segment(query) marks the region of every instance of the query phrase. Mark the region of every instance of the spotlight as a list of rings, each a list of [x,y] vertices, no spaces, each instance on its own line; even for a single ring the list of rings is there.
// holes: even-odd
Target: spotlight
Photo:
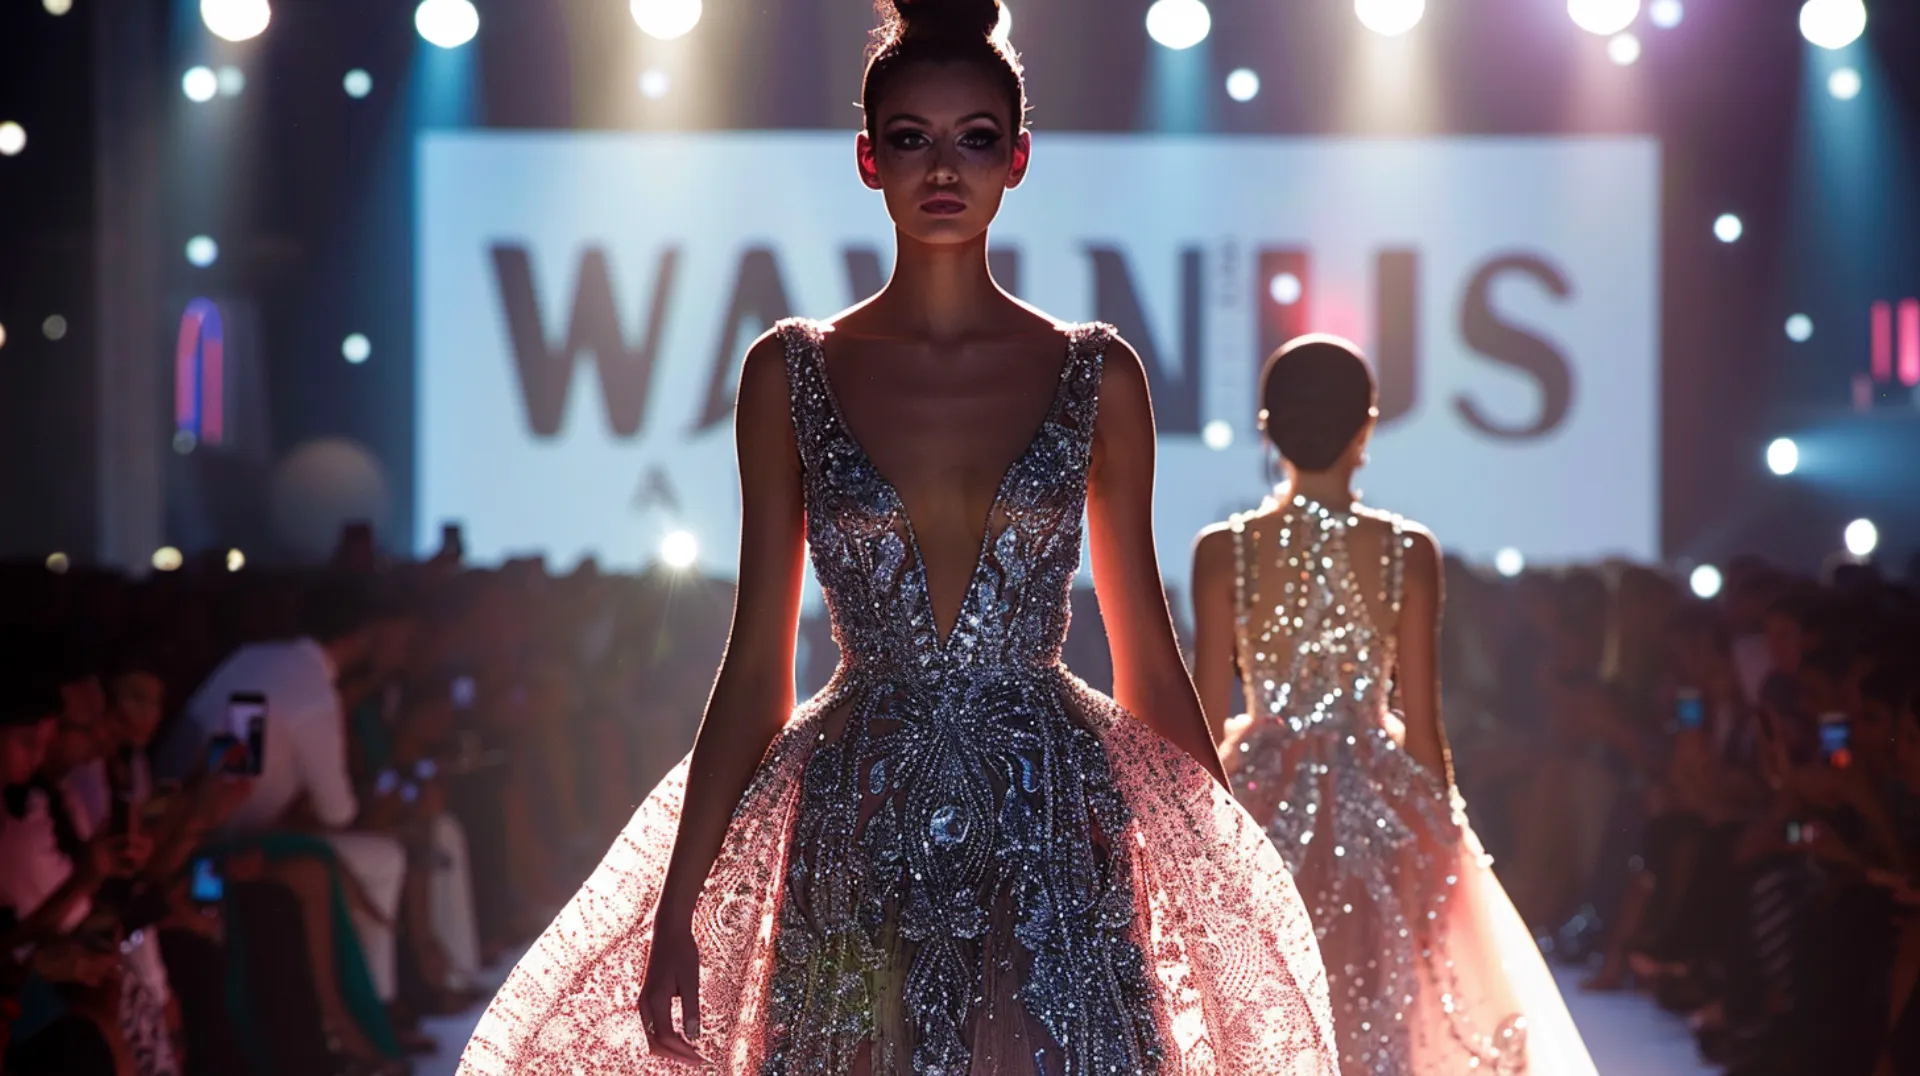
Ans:
[[[1517,578],[1525,569],[1525,558],[1519,550],[1511,547],[1500,549],[1495,555],[1494,564],[1497,572],[1505,578]]]
[[[373,87],[373,81],[371,75],[363,69],[356,68],[348,71],[343,78],[343,89],[349,97],[356,99],[363,99],[369,95]]]
[[[53,314],[44,319],[42,326],[43,335],[50,341],[59,341],[67,334],[68,328],[67,320],[59,314]]]
[[[671,88],[670,78],[665,72],[658,69],[648,69],[639,76],[639,88],[642,95],[649,99],[660,99],[667,95]]]
[[[1581,29],[1598,36],[1611,36],[1627,29],[1639,15],[1640,0],[1568,0],[1567,6],[1570,17]]]
[[[1661,29],[1673,29],[1680,25],[1684,18],[1684,8],[1682,0],[1653,0],[1648,9],[1649,20],[1655,26]]]
[[[1799,19],[1800,30],[1807,41],[1819,47],[1831,50],[1839,50],[1854,42],[1864,33],[1868,15],[1863,0],[1808,0],[1801,8]]]
[[[1714,565],[1704,564],[1697,567],[1692,571],[1689,581],[1691,589],[1696,596],[1702,599],[1712,599],[1720,593],[1723,585],[1723,575]]]
[[[1863,87],[1863,81],[1859,71],[1851,67],[1840,67],[1830,74],[1828,80],[1828,88],[1830,95],[1839,100],[1848,101],[1858,97]]]
[[[1854,521],[1848,525],[1844,533],[1844,539],[1847,550],[1855,557],[1864,559],[1872,555],[1879,543],[1879,534],[1876,526],[1871,520],[1863,518]]]
[[[1202,0],[1155,0],[1146,15],[1146,28],[1151,38],[1161,46],[1175,50],[1184,50],[1200,43],[1209,35],[1211,27],[1210,11]]]
[[[218,78],[212,69],[202,65],[198,65],[188,69],[183,75],[181,84],[183,92],[188,99],[196,103],[204,103],[212,100],[219,90]]]
[[[222,96],[233,97],[240,95],[244,90],[246,82],[245,73],[239,68],[232,65],[224,65],[216,71],[216,82],[218,91]]]
[[[151,558],[151,564],[154,569],[163,572],[171,572],[179,569],[182,565],[184,559],[179,549],[171,546],[164,546],[155,551]]]
[[[70,558],[66,553],[56,551],[46,558],[45,565],[48,571],[54,574],[64,574],[70,569]]]
[[[1717,239],[1726,244],[1731,244],[1739,240],[1744,233],[1744,226],[1742,221],[1736,214],[1726,213],[1719,216],[1714,222],[1713,231]]]
[[[1607,51],[1610,60],[1618,66],[1630,66],[1638,61],[1642,54],[1642,44],[1636,36],[1628,32],[1621,32],[1608,40]]]
[[[1814,324],[1811,318],[1804,314],[1793,314],[1786,320],[1785,331],[1788,338],[1796,343],[1803,343],[1810,339],[1814,332]]]
[[[1771,442],[1766,451],[1765,458],[1769,471],[1778,476],[1792,475],[1797,470],[1800,460],[1800,455],[1796,442],[1789,438],[1781,437]]]
[[[341,348],[342,357],[349,363],[357,365],[365,363],[371,356],[371,346],[369,338],[360,333],[353,333],[344,338]]]
[[[208,30],[220,38],[235,42],[250,40],[266,30],[272,17],[268,0],[201,0],[200,11],[202,19]]]
[[[1383,36],[1397,36],[1412,30],[1423,18],[1426,4],[1424,0],[1355,0],[1355,13],[1361,24],[1370,30]]]
[[[43,7],[50,14],[56,16],[63,16],[72,10],[72,0],[43,0]]]
[[[208,268],[217,261],[219,251],[217,242],[207,235],[196,235],[189,239],[185,246],[185,255],[190,264],[198,268]]]
[[[1299,301],[1303,293],[1303,285],[1298,276],[1290,272],[1282,272],[1272,277],[1268,284],[1270,298],[1276,303],[1283,306],[1289,306]]]
[[[246,564],[246,558],[242,550],[235,548],[229,550],[226,556],[226,568],[230,573],[242,571]]]
[[[1247,68],[1238,68],[1228,74],[1225,86],[1227,94],[1235,101],[1244,103],[1252,100],[1258,95],[1260,88],[1260,80],[1257,73]]]
[[[26,146],[27,136],[24,127],[15,121],[0,122],[0,156],[15,156],[22,152]]]
[[[672,40],[682,37],[694,29],[701,19],[703,8],[701,0],[630,0],[630,14],[641,30],[651,36],[663,40]]]
[[[422,0],[415,12],[415,26],[421,37],[433,45],[445,49],[457,48],[472,40],[477,33],[479,25],[479,14],[470,0]]]
[[[1225,421],[1216,419],[1208,422],[1203,428],[1202,439],[1208,448],[1218,451],[1230,447],[1233,441],[1234,433],[1232,426]]]
[[[659,555],[662,562],[668,567],[675,570],[685,570],[693,566],[698,556],[698,541],[692,533],[684,530],[676,530],[669,533],[662,539],[659,549]]]

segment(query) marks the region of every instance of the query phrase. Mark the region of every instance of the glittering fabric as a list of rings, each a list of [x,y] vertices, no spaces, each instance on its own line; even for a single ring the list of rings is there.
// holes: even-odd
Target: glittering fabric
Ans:
[[[1297,497],[1232,521],[1237,563],[1237,658],[1251,712],[1230,722],[1221,754],[1244,805],[1260,820],[1295,875],[1316,927],[1330,983],[1343,1074],[1397,1076],[1471,1073],[1589,1076],[1595,1070],[1537,948],[1490,870],[1490,862],[1467,824],[1461,798],[1400,747],[1391,703],[1396,637],[1375,624],[1399,622],[1408,537],[1393,516],[1379,566],[1380,592],[1365,594],[1354,569],[1348,538],[1357,518]]]
[[[905,503],[852,436],[831,393],[818,323],[782,323],[813,564],[826,596],[843,660],[826,689],[800,707],[770,748],[740,806],[696,908],[693,930],[702,955],[702,1049],[716,1070],[739,1076],[1089,1076],[1126,1073],[1333,1076],[1335,1063],[1325,979],[1304,910],[1280,860],[1255,823],[1194,761],[1060,666],[1071,580],[1077,568],[1106,327],[1074,327],[1065,334],[1067,356],[1046,421],[1001,482],[961,610],[942,639]],[[483,1019],[462,1061],[465,1075],[685,1071],[649,1057],[634,1005],[684,787],[685,762],[649,797],[593,877],[519,965]]]

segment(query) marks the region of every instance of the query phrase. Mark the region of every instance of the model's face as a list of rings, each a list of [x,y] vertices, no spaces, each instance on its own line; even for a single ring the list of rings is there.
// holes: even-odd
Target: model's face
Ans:
[[[1006,190],[1021,183],[1028,163],[1029,141],[1025,131],[1012,129],[1007,97],[989,73],[970,63],[917,63],[898,72],[877,104],[871,135],[863,130],[856,146],[862,182],[884,194],[889,214],[902,234],[934,246],[965,243],[981,237],[995,216]]]

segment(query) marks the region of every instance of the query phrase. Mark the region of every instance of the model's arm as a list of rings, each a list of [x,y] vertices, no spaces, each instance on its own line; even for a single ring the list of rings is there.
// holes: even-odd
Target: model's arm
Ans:
[[[1224,786],[1227,782],[1180,651],[1157,560],[1152,531],[1152,495],[1156,447],[1154,424],[1145,373],[1137,353],[1116,337],[1107,348],[1094,438],[1088,508],[1090,551],[1096,589],[1112,655],[1115,699],[1169,741],[1190,753]]]
[[[1231,716],[1232,683],[1236,668],[1235,641],[1236,593],[1235,537],[1228,524],[1217,524],[1203,531],[1195,541],[1191,587],[1195,644],[1193,678],[1211,735],[1216,742],[1223,738],[1225,724]]]
[[[745,357],[736,405],[735,432],[742,497],[741,537],[736,598],[727,646],[694,744],[678,831],[656,913],[654,940],[642,993],[641,1013],[656,1052],[692,1060],[698,1056],[687,1040],[697,1037],[699,960],[691,934],[692,908],[720,851],[732,814],[772,739],[789,717],[794,704],[794,664],[804,560],[804,510],[800,466],[791,420],[783,343],[770,334],[756,342]],[[674,1032],[670,1013],[672,998],[681,998],[685,1038]]]
[[[1440,617],[1443,604],[1442,559],[1437,541],[1427,531],[1415,529],[1406,532],[1411,544],[1405,552],[1404,596],[1399,625],[1397,682],[1406,729],[1406,750],[1438,779],[1452,788],[1451,763],[1440,711],[1439,652]]]

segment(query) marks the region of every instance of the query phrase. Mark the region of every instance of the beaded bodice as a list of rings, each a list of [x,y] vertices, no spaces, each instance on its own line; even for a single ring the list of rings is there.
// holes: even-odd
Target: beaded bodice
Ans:
[[[1072,578],[1077,571],[1105,327],[1075,327],[1065,333],[1067,356],[1043,425],[999,483],[958,618],[942,639],[930,602],[927,574],[903,497],[852,436],[825,374],[821,325],[783,322],[812,556],[843,657],[819,704],[847,714],[837,732],[823,731],[806,769],[779,924],[779,963],[770,987],[773,1030],[765,1076],[844,1074],[951,1076],[983,1071],[1084,1076],[1151,1073],[1163,1055],[1134,928],[1129,849],[1106,840],[1131,822],[1098,734],[1085,722],[1093,702],[1059,664]]]
[[[794,417],[806,482],[807,532],[814,570],[822,586],[845,669],[851,676],[932,677],[970,669],[1049,666],[1057,661],[1067,628],[1069,588],[1080,563],[1082,519],[1102,358],[1111,330],[1101,325],[1074,326],[1064,332],[1068,354],[1045,421],[1023,453],[1009,466],[998,487],[958,618],[943,640],[931,605],[925,568],[904,499],[852,435],[825,372],[822,325],[794,319],[783,323]]]
[[[1388,707],[1395,656],[1394,635],[1376,626],[1374,615],[1398,618],[1401,602],[1406,538],[1398,517],[1389,520],[1392,533],[1381,554],[1381,593],[1367,596],[1355,573],[1348,537],[1358,518],[1351,512],[1339,513],[1297,495],[1280,512],[1261,521],[1262,530],[1276,531],[1278,555],[1268,564],[1252,546],[1248,516],[1236,516],[1231,522],[1236,548],[1236,650],[1252,720],[1284,720],[1294,733],[1330,723],[1334,729],[1358,719],[1377,729]]]

